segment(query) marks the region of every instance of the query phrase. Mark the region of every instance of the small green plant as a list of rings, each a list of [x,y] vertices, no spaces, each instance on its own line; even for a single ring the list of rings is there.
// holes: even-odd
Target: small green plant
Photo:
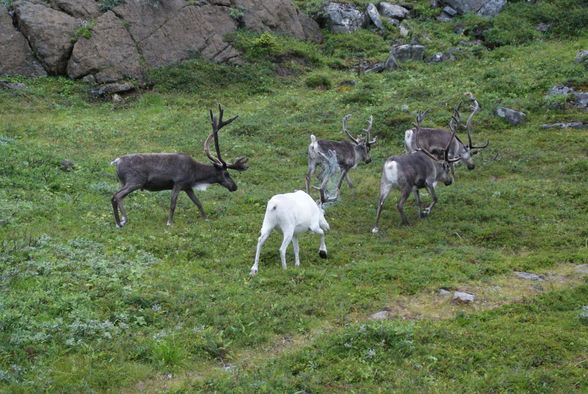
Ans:
[[[83,23],[83,24],[76,29],[74,31],[71,40],[73,43],[77,42],[80,38],[89,39],[92,37],[92,29],[95,24],[96,24],[96,20],[92,19],[91,21]]]
[[[238,23],[241,23],[242,19],[244,16],[244,9],[239,7],[235,8],[236,7],[230,7],[229,10],[229,16]]]
[[[311,88],[326,89],[330,89],[332,86],[332,82],[329,77],[329,76],[323,73],[310,73],[305,80],[305,85]]]

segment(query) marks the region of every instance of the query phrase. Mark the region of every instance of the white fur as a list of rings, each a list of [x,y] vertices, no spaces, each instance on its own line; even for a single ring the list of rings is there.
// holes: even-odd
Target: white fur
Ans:
[[[118,163],[121,159],[119,156],[118,158],[116,158],[112,161],[109,163],[112,165],[117,165]]]
[[[327,249],[324,240],[324,231],[329,230],[329,225],[324,217],[324,212],[320,206],[314,201],[310,195],[303,191],[298,191],[291,193],[274,195],[268,202],[261,230],[261,234],[258,240],[254,265],[251,267],[251,275],[255,275],[258,271],[259,258],[262,246],[265,241],[274,228],[278,227],[282,233],[284,238],[280,249],[280,255],[283,269],[287,269],[285,256],[286,250],[290,242],[293,242],[296,266],[300,265],[297,235],[304,232],[309,231],[320,234],[321,238],[321,247],[320,245],[321,256],[326,256]]]
[[[194,188],[200,191],[205,191],[210,185],[210,183],[198,183],[194,185]]]
[[[413,139],[414,139],[414,131],[413,129],[409,129],[405,131],[405,137],[404,139],[405,143],[405,147],[406,153],[411,153],[415,151],[416,150]]]
[[[392,186],[397,186],[398,184],[398,163],[395,161],[389,161],[385,163],[384,169],[384,173],[387,180]]]

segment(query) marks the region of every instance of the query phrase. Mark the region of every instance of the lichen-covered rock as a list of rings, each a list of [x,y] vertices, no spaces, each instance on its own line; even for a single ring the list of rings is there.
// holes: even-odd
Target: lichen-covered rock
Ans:
[[[15,14],[20,31],[24,34],[38,58],[50,75],[64,75],[66,70],[68,60],[73,47],[72,37],[75,30],[81,26],[81,19],[76,19],[65,13],[53,9],[43,4],[35,2],[24,1],[20,1],[14,4]]]
[[[443,0],[443,3],[449,6],[461,14],[468,13],[476,13],[481,16],[486,17],[494,17],[499,13],[507,2],[507,0]]]
[[[525,121],[527,117],[525,113],[523,112],[504,107],[498,107],[496,110],[496,114],[500,117],[508,121],[512,125],[517,125]]]
[[[378,5],[381,15],[387,17],[397,19],[403,19],[407,17],[410,11],[399,5],[391,4],[386,2],[382,2]]]
[[[413,61],[422,61],[424,57],[424,52],[425,48],[423,45],[411,44],[393,46],[392,52],[394,56],[398,62]]]
[[[22,75],[28,77],[37,77],[46,75],[46,72],[42,66],[34,57],[30,47],[24,36],[13,26],[11,17],[5,8],[0,8],[0,48],[2,48],[2,54],[0,57],[0,75]]]
[[[474,302],[476,297],[472,294],[467,293],[463,292],[454,292],[452,299],[452,303],[453,302],[457,304],[469,304]]]
[[[365,27],[367,23],[367,15],[351,4],[330,2],[325,6],[324,10],[328,18],[331,31],[349,33]]]
[[[375,5],[371,3],[369,3],[367,7],[367,8],[366,12],[372,22],[378,29],[383,30],[385,29],[384,24],[383,26],[382,21],[379,13]]]
[[[88,39],[80,38],[75,45],[67,67],[67,73],[70,78],[80,78],[90,74],[97,74],[102,72],[102,76],[96,75],[97,82],[101,83],[126,78],[140,79],[144,75],[140,57],[134,42],[122,22],[113,12],[108,11],[96,20],[96,24],[92,28],[92,36]]]

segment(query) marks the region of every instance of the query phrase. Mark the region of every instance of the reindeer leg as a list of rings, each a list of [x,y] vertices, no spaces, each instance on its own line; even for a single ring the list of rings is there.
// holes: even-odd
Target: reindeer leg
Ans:
[[[342,173],[338,181],[337,186],[337,192],[339,193],[343,180],[347,175],[348,171],[349,170],[342,170]]]
[[[286,258],[286,252],[287,248],[291,241],[293,237],[294,229],[285,229],[283,233],[284,236],[283,241],[279,249],[280,253],[282,267],[283,269],[287,269]]]
[[[197,198],[192,189],[186,189],[185,191],[189,197],[198,208],[201,214],[201,218],[205,220],[209,220],[203,209],[203,207],[199,200]]]
[[[352,183],[349,177],[348,173],[345,174],[345,179],[348,184],[348,185],[352,192],[352,194],[355,198],[355,187]]]
[[[299,266],[300,264],[299,252],[299,248],[298,239],[296,235],[295,234],[292,238],[292,241],[295,258],[295,266]]]
[[[431,196],[432,200],[430,204],[423,212],[424,215],[427,216],[429,215],[432,209],[436,203],[437,202],[437,198],[434,185],[427,182],[426,185],[427,190]]]
[[[397,204],[397,208],[401,216],[402,222],[403,225],[407,226],[411,225],[410,224],[407,219],[403,209],[404,203],[409,196],[412,190],[410,189],[406,189],[401,192],[401,196]]]
[[[126,224],[127,220],[126,210],[125,209],[122,201],[127,195],[141,187],[140,185],[125,185],[117,192],[113,196],[111,200],[113,208],[115,218],[115,222],[117,227],[122,227]],[[122,222],[119,216],[119,208],[122,215]]]
[[[251,268],[250,276],[251,275],[256,275],[258,271],[258,266],[260,255],[261,249],[263,244],[270,234],[272,230],[271,229],[268,231],[262,232],[259,238],[258,239],[254,264]]]
[[[377,233],[379,230],[379,222],[381,213],[383,206],[384,203],[393,185],[385,183],[382,183],[381,186],[380,196],[378,204],[376,219],[374,228],[372,229],[372,233]]]
[[[421,202],[419,190],[415,188],[414,192],[415,196],[415,206],[416,204],[418,211],[420,219],[421,218],[425,217],[421,209]]]
[[[177,200],[178,195],[181,189],[174,187],[172,190],[170,206],[169,219],[168,217],[167,225],[170,226],[173,224],[173,217],[176,206]]]

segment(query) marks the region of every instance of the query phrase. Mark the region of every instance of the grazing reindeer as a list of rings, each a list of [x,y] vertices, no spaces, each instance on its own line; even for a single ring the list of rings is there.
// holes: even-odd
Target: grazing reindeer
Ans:
[[[309,194],[299,190],[292,193],[274,195],[268,202],[256,250],[255,261],[251,269],[250,275],[256,275],[258,271],[258,266],[261,249],[263,244],[274,228],[278,227],[284,236],[280,249],[281,264],[283,269],[287,269],[286,258],[286,250],[290,243],[294,244],[295,266],[300,266],[298,238],[298,234],[308,231],[321,235],[319,254],[321,258],[327,258],[327,251],[325,243],[325,231],[329,230],[329,225],[324,216],[323,204],[327,201],[321,188],[321,199],[315,202]]]
[[[432,153],[439,154],[449,144],[448,152],[450,157],[457,158],[464,162],[469,170],[476,168],[472,157],[482,149],[488,147],[488,141],[485,145],[479,146],[473,145],[471,134],[472,122],[473,117],[480,109],[479,104],[470,91],[464,94],[470,98],[472,111],[466,123],[466,127],[468,138],[468,143],[467,147],[456,134],[452,141],[451,137],[452,133],[446,129],[430,128],[421,128],[419,134],[419,141],[422,147]],[[418,150],[416,142],[416,128],[405,130],[405,145],[407,154]],[[461,107],[461,100],[457,108]]]
[[[238,116],[223,121],[223,109],[219,103],[219,120],[210,112],[212,131],[205,140],[204,151],[213,164],[208,165],[197,162],[190,155],[183,153],[160,153],[130,154],[115,159],[110,163],[116,165],[117,175],[123,187],[112,196],[112,204],[117,228],[125,225],[127,221],[126,211],[122,203],[123,198],[137,189],[144,189],[150,191],[172,190],[169,217],[167,223],[168,227],[172,225],[177,198],[180,191],[185,191],[189,197],[198,208],[203,219],[207,219],[206,215],[201,204],[193,192],[193,188],[204,191],[210,184],[220,184],[232,192],[237,190],[237,186],[229,175],[228,169],[243,171],[248,168],[247,158],[239,158],[233,163],[227,164],[221,157],[218,139],[218,131],[235,120]],[[209,147],[211,138],[215,139],[216,157],[211,154]],[[122,221],[119,217],[119,207],[122,215]]]
[[[315,171],[317,165],[322,165],[325,161],[327,152],[331,151],[335,152],[338,164],[341,169],[341,175],[337,183],[337,195],[339,192],[343,179],[345,178],[350,188],[354,187],[348,176],[348,172],[362,161],[367,164],[371,162],[369,155],[371,147],[376,141],[377,137],[370,141],[370,133],[372,126],[373,116],[369,116],[367,129],[362,130],[366,133],[365,139],[361,134],[356,139],[347,130],[346,121],[351,117],[350,113],[343,118],[342,125],[343,130],[352,142],[346,141],[317,140],[315,136],[311,134],[311,142],[308,148],[308,171],[306,177],[306,192],[308,193],[310,188],[311,178]],[[329,177],[321,176],[322,180],[320,189],[324,189]]]
[[[441,160],[426,149],[421,145],[418,132],[423,118],[428,111],[418,113],[416,126],[417,134],[416,142],[418,151],[409,154],[389,157],[385,162],[381,179],[380,194],[375,225],[371,232],[377,233],[379,229],[379,221],[383,205],[390,191],[394,187],[399,189],[401,193],[397,206],[403,225],[410,225],[403,210],[404,203],[414,189],[416,202],[419,212],[419,218],[429,215],[437,200],[435,189],[437,182],[441,181],[449,186],[453,181],[453,172],[452,163],[461,159],[449,157],[449,149],[459,125],[459,115],[456,109],[449,126],[452,131],[451,137],[443,152],[443,159]],[[426,188],[433,200],[428,207],[421,211],[421,203],[418,189]]]

